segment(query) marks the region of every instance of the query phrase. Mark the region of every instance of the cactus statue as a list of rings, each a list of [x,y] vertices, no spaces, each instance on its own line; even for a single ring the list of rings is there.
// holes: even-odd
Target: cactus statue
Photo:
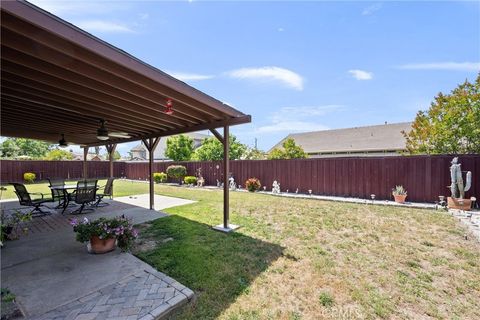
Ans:
[[[461,164],[458,163],[458,156],[452,159],[450,170],[451,178],[451,182],[450,189],[452,194],[452,198],[464,199],[465,195],[465,192],[469,190],[471,186],[472,174],[470,171],[466,172],[466,183],[464,187],[464,183],[461,168]]]

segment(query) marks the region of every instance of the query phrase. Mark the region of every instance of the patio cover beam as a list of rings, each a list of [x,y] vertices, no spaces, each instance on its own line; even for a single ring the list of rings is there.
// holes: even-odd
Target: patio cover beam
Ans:
[[[151,138],[162,137],[179,134],[213,129],[226,126],[243,124],[251,122],[251,115],[245,115],[240,117],[232,118],[225,120],[217,121],[194,126],[165,131],[154,133],[148,135],[144,135],[141,139],[146,139]],[[135,137],[136,138],[122,139],[110,139],[110,141],[118,143],[138,141],[140,139]],[[103,146],[106,142],[99,142],[97,143],[88,144],[88,146]]]

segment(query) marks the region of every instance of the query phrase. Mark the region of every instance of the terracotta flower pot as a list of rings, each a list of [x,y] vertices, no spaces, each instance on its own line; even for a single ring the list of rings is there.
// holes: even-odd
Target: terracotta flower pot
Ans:
[[[400,203],[405,203],[405,202],[407,195],[393,195],[395,200],[395,202]]]
[[[469,199],[463,199],[448,197],[447,200],[448,208],[453,209],[457,209],[467,211],[471,209],[472,201]]]
[[[97,236],[93,236],[90,240],[90,244],[91,252],[92,253],[100,254],[105,253],[112,251],[116,248],[116,238],[101,239]]]

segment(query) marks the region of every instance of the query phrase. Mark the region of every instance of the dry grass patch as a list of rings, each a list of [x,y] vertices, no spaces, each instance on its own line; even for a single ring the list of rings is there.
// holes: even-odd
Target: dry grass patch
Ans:
[[[447,214],[433,211],[284,198],[236,192],[231,195],[232,221],[243,226],[235,235],[225,235],[212,231],[209,226],[221,223],[222,211],[221,192],[206,192],[170,187],[159,187],[158,193],[192,199],[198,203],[167,210],[174,216],[156,221],[143,235],[146,239],[164,239],[170,237],[175,240],[159,244],[157,248],[138,254],[141,258],[190,287],[198,294],[197,300],[186,307],[177,317],[181,319],[376,319],[480,319],[480,245],[472,240],[464,240],[464,230]]]

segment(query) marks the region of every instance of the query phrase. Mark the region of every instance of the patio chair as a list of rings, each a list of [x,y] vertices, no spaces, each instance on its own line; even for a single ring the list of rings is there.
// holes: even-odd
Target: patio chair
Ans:
[[[55,189],[51,189],[52,199],[53,203],[54,202],[58,200],[58,206],[54,208],[57,209],[63,207],[64,205],[63,201],[65,201],[65,191],[63,190]],[[49,187],[53,187],[64,186],[66,182],[62,179],[57,179],[55,180],[48,178],[49,183]]]
[[[99,200],[93,205],[97,207],[101,207],[109,205],[110,204],[104,201],[103,200],[104,197],[108,197],[113,200],[113,182],[116,178],[108,178],[107,182],[106,182],[105,186],[99,188],[98,190],[99,190],[103,189],[103,193],[101,193],[97,194],[97,199]]]
[[[18,183],[11,183],[15,189],[15,193],[19,200],[20,205],[29,207],[33,207],[33,209],[30,213],[35,216],[51,214],[51,212],[41,210],[41,207],[44,206],[44,203],[53,201],[49,198],[45,198],[43,193],[29,193],[26,188],[24,184]],[[33,195],[39,195],[42,197],[35,199],[30,196]]]
[[[92,204],[96,201],[96,197],[97,185],[98,180],[91,179],[87,180],[78,181],[76,190],[70,195],[70,199],[74,201],[75,203],[80,205],[80,208],[70,213],[72,214],[80,214],[86,211],[94,211],[93,207],[85,209],[85,205]]]

